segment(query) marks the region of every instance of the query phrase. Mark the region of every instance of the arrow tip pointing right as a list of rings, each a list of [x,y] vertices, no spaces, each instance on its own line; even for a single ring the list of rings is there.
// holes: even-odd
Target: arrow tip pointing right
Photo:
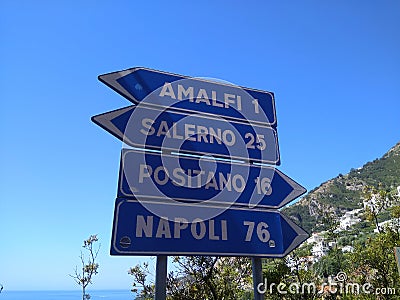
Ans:
[[[279,174],[293,189],[287,197],[281,202],[280,207],[282,207],[287,204],[291,202],[293,200],[306,193],[307,191],[305,188],[295,181],[280,171],[278,170],[275,171],[279,173]]]
[[[305,241],[309,238],[309,234],[303,229],[297,225],[288,217],[281,213],[280,214],[282,218],[286,223],[287,224],[286,228],[289,229],[289,228],[294,231],[296,235],[294,238],[285,250],[281,257],[285,256],[298,247]],[[284,228],[282,225],[282,230],[284,230]]]

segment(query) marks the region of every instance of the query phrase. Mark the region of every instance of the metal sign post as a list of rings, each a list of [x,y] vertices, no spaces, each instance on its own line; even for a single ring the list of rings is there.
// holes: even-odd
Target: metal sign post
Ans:
[[[167,268],[167,258],[169,258],[165,255],[159,255],[157,256],[156,267],[155,288],[155,295],[154,299],[157,300],[165,300],[166,298],[166,290]]]
[[[253,257],[252,260],[252,266],[253,280],[254,300],[264,300],[264,295],[258,292],[258,286],[263,283],[262,265],[262,261],[261,258],[257,257]]]

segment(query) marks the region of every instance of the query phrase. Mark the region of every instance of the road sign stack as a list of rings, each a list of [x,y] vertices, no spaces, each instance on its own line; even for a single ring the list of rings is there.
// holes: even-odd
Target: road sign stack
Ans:
[[[117,197],[115,204],[111,249],[111,255],[157,255],[155,300],[166,300],[167,255],[197,255],[242,256],[252,257],[253,271],[253,283],[255,300],[264,299],[258,289],[262,282],[261,257],[284,257],[303,242],[309,235],[282,213],[278,209],[306,192],[303,187],[274,167],[280,163],[274,95],[270,92],[245,88],[222,82],[189,77],[143,68],[133,68],[127,70],[100,75],[99,80],[129,100],[133,105],[92,117],[92,121],[122,141],[128,148],[122,149],[121,155]]]
[[[111,255],[202,255],[268,257],[283,257],[299,245],[308,237],[307,233],[282,214],[278,209],[306,192],[303,187],[274,167],[280,164],[274,96],[271,92],[245,88],[226,83],[189,77],[143,68],[133,68],[127,70],[100,75],[98,79],[129,100],[133,105],[92,117],[93,121],[132,148],[122,149],[111,246]]]

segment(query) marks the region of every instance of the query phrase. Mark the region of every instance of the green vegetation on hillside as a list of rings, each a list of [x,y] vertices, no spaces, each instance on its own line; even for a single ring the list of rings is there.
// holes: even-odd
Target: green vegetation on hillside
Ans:
[[[321,212],[328,211],[332,216],[337,218],[343,215],[347,211],[359,208],[362,208],[364,187],[370,186],[388,191],[393,190],[400,185],[400,143],[398,143],[381,158],[365,164],[362,168],[356,169],[351,169],[350,173],[345,175],[340,174],[336,177],[322,184],[318,187],[309,192],[306,196],[297,203],[284,209],[284,213],[288,215],[298,224],[310,233],[316,230],[324,230],[326,226],[322,223]],[[383,214],[379,217],[381,221],[387,219],[388,215]]]

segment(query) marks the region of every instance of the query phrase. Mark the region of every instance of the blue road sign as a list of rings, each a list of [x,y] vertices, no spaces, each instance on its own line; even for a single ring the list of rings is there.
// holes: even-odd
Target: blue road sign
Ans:
[[[273,208],[278,209],[307,191],[303,187],[278,170],[270,167],[237,163],[230,161],[214,160],[203,156],[199,161],[199,157],[170,155],[151,152],[146,152],[129,149],[122,149],[121,158],[118,192],[117,196],[122,198],[153,199],[163,200],[172,199],[176,201],[214,204],[235,205],[244,207]]]
[[[222,118],[193,114],[188,115],[184,113],[143,106],[131,106],[91,117],[94,122],[127,144],[134,147],[162,150],[177,151],[181,153],[192,153],[202,155],[213,155],[229,159],[242,159],[248,161],[280,165],[280,158],[276,130],[271,127],[228,121]]]
[[[308,238],[308,234],[289,219],[278,211],[245,210],[232,208],[221,212],[219,207],[207,206],[194,208],[192,204],[182,204],[176,205],[159,202],[149,202],[145,203],[132,200],[117,198],[115,206],[111,251],[111,255],[202,255],[237,256],[283,257],[294,249]],[[215,217],[208,219],[202,218],[201,212],[216,210]],[[163,211],[164,215],[153,214],[152,210]]]
[[[274,96],[272,92],[264,91],[241,87],[230,84],[179,75],[145,68],[138,67],[121,71],[100,75],[99,80],[135,104],[144,103],[170,109],[174,109],[182,111],[186,113],[199,113],[208,114],[213,116],[218,115],[232,120],[248,122],[275,127],[277,123],[276,118]]]

